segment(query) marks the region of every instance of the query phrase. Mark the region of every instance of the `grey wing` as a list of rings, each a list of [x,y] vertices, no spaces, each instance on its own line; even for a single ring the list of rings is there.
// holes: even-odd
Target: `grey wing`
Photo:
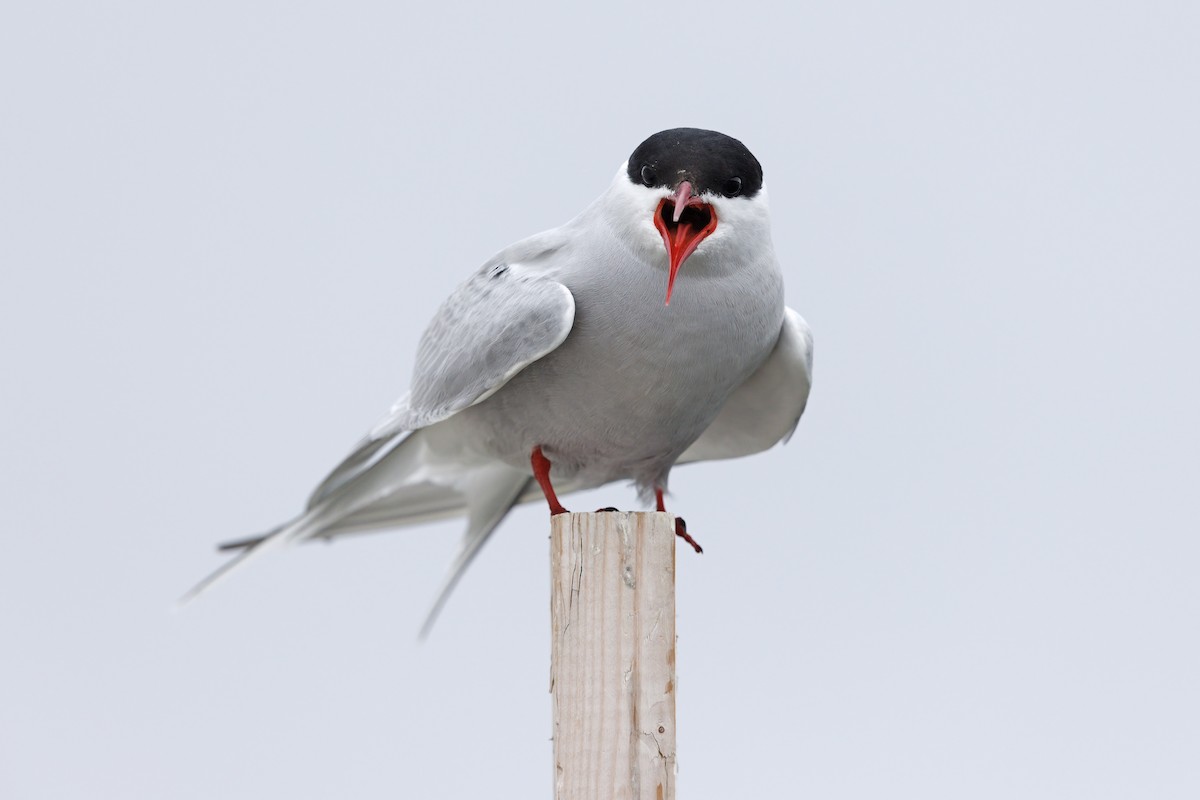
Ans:
[[[525,367],[557,348],[566,338],[574,322],[574,298],[564,284],[522,266],[500,263],[483,271],[461,286],[443,305],[421,339],[410,392],[372,432],[373,438],[390,431],[411,430],[431,425],[489,397]]]
[[[517,263],[510,263],[503,257],[514,255],[511,250],[492,260],[460,287],[443,304],[421,338],[411,388],[371,430],[365,440],[316,488],[309,500],[311,506],[369,470],[401,442],[409,431],[427,427],[489,397],[525,367],[554,350],[565,340],[573,325],[575,306],[573,296],[565,286],[536,269]],[[554,252],[548,247],[529,257],[531,261]]]
[[[807,403],[812,379],[813,339],[810,328],[800,315],[788,307],[779,338],[771,354],[761,367],[736,390],[701,437],[684,452],[677,463],[738,457],[766,450],[780,441],[787,441],[794,431]]]

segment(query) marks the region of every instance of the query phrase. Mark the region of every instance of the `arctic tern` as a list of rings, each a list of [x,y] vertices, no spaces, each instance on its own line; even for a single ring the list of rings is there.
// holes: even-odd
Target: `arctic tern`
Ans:
[[[669,472],[676,463],[747,456],[790,438],[806,405],[811,383],[812,335],[802,317],[784,306],[782,276],[771,239],[767,195],[759,162],[741,142],[716,131],[682,128],[655,133],[636,148],[598,199],[565,225],[518,242],[492,257],[442,304],[420,341],[410,389],[313,492],[302,515],[265,534],[221,545],[240,553],[189,593],[191,598],[250,557],[280,545],[466,514],[467,527],[462,546],[426,624],[426,630],[474,555],[514,504],[545,496],[552,515],[566,512],[557,495],[620,480],[633,480],[641,498],[663,512]],[[699,551],[680,520],[678,532]]]

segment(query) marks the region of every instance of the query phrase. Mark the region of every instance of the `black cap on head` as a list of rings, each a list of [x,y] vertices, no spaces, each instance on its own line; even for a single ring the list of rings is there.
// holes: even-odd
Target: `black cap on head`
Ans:
[[[654,134],[637,147],[629,158],[627,171],[630,181],[639,185],[672,189],[682,180],[690,180],[696,193],[709,192],[730,197],[737,196],[753,197],[762,187],[762,169],[756,158],[740,141],[719,132],[693,128],[676,128]]]

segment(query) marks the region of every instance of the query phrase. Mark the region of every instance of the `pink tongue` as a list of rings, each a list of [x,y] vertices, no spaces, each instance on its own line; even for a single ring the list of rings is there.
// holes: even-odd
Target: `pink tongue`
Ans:
[[[675,194],[673,196],[674,205],[673,222],[678,222],[691,197],[692,191],[692,185],[687,181],[682,181],[677,187]]]

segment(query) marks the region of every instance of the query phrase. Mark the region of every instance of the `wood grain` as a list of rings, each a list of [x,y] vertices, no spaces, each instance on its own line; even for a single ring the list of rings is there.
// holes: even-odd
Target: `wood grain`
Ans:
[[[551,690],[554,700],[555,799],[559,800],[673,800],[675,796],[675,548],[674,517],[665,513],[601,513],[561,514],[553,517],[551,541],[552,593],[552,649]]]

